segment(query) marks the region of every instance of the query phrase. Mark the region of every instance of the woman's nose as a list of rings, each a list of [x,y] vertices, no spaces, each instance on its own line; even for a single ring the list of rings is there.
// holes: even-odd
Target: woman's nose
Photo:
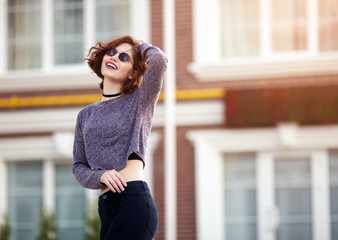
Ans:
[[[114,61],[118,61],[118,57],[119,53],[114,54],[116,55],[111,56],[111,59]]]

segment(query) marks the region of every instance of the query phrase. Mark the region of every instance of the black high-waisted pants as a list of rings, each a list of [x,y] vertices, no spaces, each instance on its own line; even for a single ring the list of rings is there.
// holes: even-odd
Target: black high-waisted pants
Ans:
[[[148,186],[146,182],[142,181],[133,181],[127,182],[127,186],[123,192],[119,193],[114,193],[111,191],[106,192],[99,197],[99,212],[101,223],[100,240],[151,240],[155,235],[158,225],[158,215],[156,207]]]

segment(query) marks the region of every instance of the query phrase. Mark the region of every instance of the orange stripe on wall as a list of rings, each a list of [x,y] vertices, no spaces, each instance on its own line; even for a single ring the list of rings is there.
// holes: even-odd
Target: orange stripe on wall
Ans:
[[[18,97],[17,95],[13,95],[8,98],[0,98],[0,108],[24,108],[33,107],[56,106],[79,105],[84,105],[92,103],[98,101],[102,95],[94,94],[83,94],[81,95],[59,96],[51,96],[29,97]],[[194,89],[190,90],[176,90],[176,100],[193,100],[206,99],[221,98],[225,96],[225,89]],[[164,94],[162,91],[159,98],[160,101],[164,99]]]

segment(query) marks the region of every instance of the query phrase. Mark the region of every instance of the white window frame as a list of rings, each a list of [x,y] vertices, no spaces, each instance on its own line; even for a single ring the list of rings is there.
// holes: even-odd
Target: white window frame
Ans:
[[[7,71],[7,50],[6,52],[7,42],[7,6],[6,1],[0,1],[0,52],[5,53],[0,55],[0,78],[1,92],[7,92],[20,90],[21,91],[65,89],[94,88],[98,86],[99,79],[93,74],[87,74],[91,72],[85,63],[73,64],[69,64],[58,66],[53,65],[53,49],[49,47],[53,36],[53,4],[52,0],[42,0],[42,65],[41,69]],[[149,0],[129,0],[131,9],[130,8],[131,35],[137,39],[142,39],[143,41],[150,42],[150,4]],[[90,47],[95,44],[95,0],[84,0],[84,12],[83,16],[84,26],[84,51],[83,56],[85,56]]]
[[[201,82],[237,80],[248,80],[266,78],[273,78],[329,74],[338,74],[338,59],[337,52],[331,52],[321,53],[318,49],[318,17],[316,13],[319,0],[308,0],[307,9],[307,36],[308,50],[299,53],[293,52],[289,53],[277,54],[272,52],[270,17],[271,13],[270,0],[260,0],[260,7],[261,11],[260,22],[260,44],[261,48],[260,52],[260,56],[254,57],[224,58],[221,55],[221,7],[221,0],[212,0],[208,1],[198,0],[194,0],[193,9],[193,62],[188,66],[188,70]]]
[[[329,204],[328,159],[328,149],[338,149],[338,125],[300,127],[294,124],[282,124],[274,128],[258,128],[234,130],[217,129],[211,130],[193,130],[187,133],[187,138],[193,143],[195,152],[195,173],[196,199],[196,218],[197,240],[204,240],[212,239],[219,240],[225,240],[224,217],[224,197],[222,189],[224,189],[224,175],[223,171],[224,161],[223,154],[228,153],[256,152],[257,180],[258,240],[274,240],[275,235],[270,231],[278,222],[267,218],[267,209],[273,216],[275,213],[273,191],[273,181],[267,185],[268,180],[275,179],[272,173],[274,157],[288,153],[308,155],[311,159],[312,192],[313,202],[313,240],[330,240],[330,229],[331,225]],[[264,193],[261,191],[264,185]]]

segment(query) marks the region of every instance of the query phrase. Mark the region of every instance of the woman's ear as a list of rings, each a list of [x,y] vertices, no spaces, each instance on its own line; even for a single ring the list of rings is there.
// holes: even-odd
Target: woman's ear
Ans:
[[[128,76],[128,79],[133,79],[135,72],[135,70],[133,69]]]

